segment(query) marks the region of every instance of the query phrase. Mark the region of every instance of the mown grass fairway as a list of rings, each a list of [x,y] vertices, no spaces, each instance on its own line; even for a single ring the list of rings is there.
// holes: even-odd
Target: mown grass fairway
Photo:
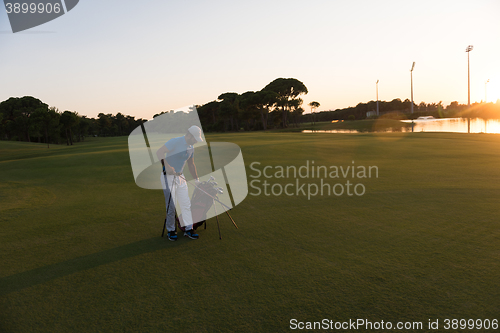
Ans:
[[[362,132],[400,132],[404,130],[411,131],[411,123],[406,123],[396,119],[381,118],[375,119],[367,119],[352,121],[346,121],[332,122],[328,121],[312,123],[304,123],[298,128],[292,127],[287,131],[297,131],[301,132],[303,130],[323,131],[340,130],[348,130]]]
[[[242,148],[249,179],[257,173],[249,168],[251,162],[260,162],[261,166],[303,166],[307,161],[330,166],[378,166],[378,178],[349,180],[366,185],[364,196],[316,196],[308,200],[303,195],[255,196],[251,194],[231,212],[240,229],[235,229],[225,215],[220,215],[223,240],[219,239],[214,218],[196,242],[183,237],[174,243],[160,237],[165,208],[162,191],[140,189],[135,185],[129,161],[126,138],[97,138],[68,147],[0,141],[0,332],[289,332],[290,320],[306,321],[367,319],[373,322],[421,321],[426,332],[428,320],[461,319],[500,319],[500,136],[476,134],[411,133],[362,134],[240,133],[207,136],[208,140],[234,142]],[[266,179],[271,184],[295,183],[295,179]],[[346,179],[325,179],[330,184],[345,183]],[[301,183],[319,183],[319,179],[300,179]]]

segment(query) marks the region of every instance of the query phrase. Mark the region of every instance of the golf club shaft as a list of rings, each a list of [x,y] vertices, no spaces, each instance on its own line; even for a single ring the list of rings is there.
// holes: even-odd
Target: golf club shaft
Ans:
[[[218,216],[216,208],[215,202],[213,202],[214,209],[217,223],[219,235],[219,239],[221,240],[221,234],[220,229]]]
[[[238,228],[238,227],[235,222],[227,210],[226,213],[232,222],[233,224],[236,228],[237,230]],[[215,202],[214,205],[215,207]]]
[[[163,227],[162,236],[163,237],[164,237],[164,233],[166,226],[168,214],[170,204],[172,193],[171,189],[169,189],[169,197],[167,205],[165,222]],[[166,175],[166,173],[164,173],[165,188],[167,189],[168,187],[168,181]],[[174,186],[175,184],[175,174],[174,176],[173,183],[172,185]],[[163,165],[163,161],[162,159],[162,163]],[[175,225],[175,220],[174,222]],[[175,219],[175,217],[173,218]]]

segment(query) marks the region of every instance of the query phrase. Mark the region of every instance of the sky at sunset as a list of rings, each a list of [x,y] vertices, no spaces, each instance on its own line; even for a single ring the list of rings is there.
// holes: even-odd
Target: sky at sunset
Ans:
[[[223,92],[258,91],[277,77],[296,78],[307,86],[309,93],[303,97],[306,112],[310,101],[319,101],[321,111],[343,108],[376,99],[376,81],[379,80],[379,99],[389,101],[395,98],[410,99],[410,70],[412,62],[416,62],[413,74],[415,103],[467,103],[467,45],[475,46],[470,53],[471,83],[471,102],[485,100],[496,101],[500,96],[500,0],[368,1],[293,1],[270,0],[236,1],[153,1],[81,0],[74,9],[57,19],[26,31],[12,34],[5,8],[0,8],[0,102],[11,97],[33,96],[62,111],[68,110],[92,117],[100,113],[121,113],[147,119],[160,112],[193,104],[203,104],[216,99]]]

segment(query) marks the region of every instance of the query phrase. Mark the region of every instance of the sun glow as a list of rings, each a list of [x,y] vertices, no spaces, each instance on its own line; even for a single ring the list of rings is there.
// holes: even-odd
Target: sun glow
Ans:
[[[490,79],[488,83],[485,83],[485,94],[486,102],[491,102],[495,103],[500,100],[500,77],[497,77]]]

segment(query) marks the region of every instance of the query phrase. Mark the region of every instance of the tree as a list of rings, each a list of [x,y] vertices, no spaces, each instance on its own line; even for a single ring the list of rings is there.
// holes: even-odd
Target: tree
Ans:
[[[3,136],[4,129],[3,118],[3,113],[0,112],[0,140]]]
[[[135,117],[131,116],[126,116],[126,120],[128,124],[128,131],[127,135],[131,133],[136,127],[141,125],[143,123],[147,121],[143,119],[141,119],[135,120]],[[91,133],[95,130],[97,133],[97,121],[94,119],[92,119],[92,121],[90,129]]]
[[[4,122],[4,128],[7,139],[11,139],[13,135],[14,127],[13,122],[15,118],[15,112],[19,107],[19,98],[12,97],[7,100],[0,103],[0,112],[3,116]]]
[[[291,104],[290,104],[292,100],[296,99],[299,95],[308,93],[306,86],[300,81],[296,79],[292,78],[278,78],[273,81],[263,88],[264,91],[272,91],[276,93],[278,97],[276,105],[281,108],[282,112],[282,127],[285,128],[287,127],[287,114],[289,111]]]
[[[302,104],[302,100],[301,99],[295,103],[293,104],[297,104],[292,106],[292,110],[291,112],[295,127],[299,127],[299,122],[302,115],[305,110],[299,105]]]
[[[110,118],[111,114],[106,115],[102,113],[98,113],[98,120],[99,134],[102,136],[106,136],[111,135],[112,126],[112,122]]]
[[[48,105],[33,97],[29,96],[25,96],[20,98],[12,97],[0,103],[0,139],[32,141],[33,137],[38,137],[39,143],[43,140],[48,143],[59,143],[60,138],[66,136],[68,146],[72,145],[74,137],[79,143],[87,134],[96,135],[127,135],[138,126],[147,120],[141,119],[135,119],[131,116],[125,116],[119,112],[115,117],[111,114],[105,115],[101,113],[98,119],[80,116],[75,112],[68,111],[61,113],[54,107],[49,108]]]
[[[31,116],[36,109],[42,107],[48,107],[38,99],[31,96],[25,96],[20,98],[12,97],[0,104],[0,113],[3,113],[5,121],[5,128],[8,139],[15,135],[20,141],[22,137],[26,141],[31,142],[30,138],[35,125],[32,121]]]
[[[60,118],[60,122],[63,126],[65,130],[67,141],[67,145],[73,145],[73,141],[72,136],[73,138],[72,128],[75,126],[79,123],[79,118],[76,112],[66,111],[65,111],[61,114]]]
[[[124,115],[120,113],[117,113],[115,117],[112,120],[115,126],[116,124],[118,131],[117,135],[119,136],[126,135],[128,128],[128,123],[126,120]]]
[[[418,106],[419,113],[420,112],[428,111],[427,110],[427,105],[426,103],[422,101]]]
[[[88,133],[89,128],[91,127],[92,119],[87,118],[86,116],[81,116],[80,119],[77,130],[78,135],[78,141],[84,141],[85,137]]]
[[[450,105],[446,107],[447,111],[449,108],[450,110],[454,110],[458,109],[459,106],[458,101],[453,101],[449,104]]]
[[[389,101],[389,111],[396,111],[403,110],[404,108],[403,103],[400,98],[395,98],[397,99],[393,99],[390,103]]]
[[[217,99],[221,100],[220,107],[220,113],[224,118],[228,119],[231,125],[231,130],[239,130],[238,124],[239,104],[239,95],[233,92],[229,92],[220,95]],[[226,126],[224,126],[224,130],[226,130]]]
[[[45,141],[47,144],[47,148],[49,148],[49,133],[53,132],[57,128],[59,124],[60,116],[55,107],[47,108],[42,107],[37,109],[33,112],[33,117],[36,123],[38,123],[40,129],[45,137]]]
[[[314,125],[314,110],[318,108],[320,105],[320,103],[316,101],[313,101],[309,103],[310,108],[311,106],[311,111],[313,123]]]
[[[262,90],[256,93],[256,98],[259,104],[259,108],[261,116],[262,125],[264,130],[268,130],[267,129],[268,116],[271,108],[275,106],[278,100],[279,96],[275,91],[268,91]]]
[[[240,95],[239,100],[240,98],[239,105],[241,112],[240,116],[245,123],[246,130],[255,129],[255,125],[259,115],[259,104],[255,97],[256,93],[253,91],[248,91]]]
[[[212,101],[198,107],[198,112],[201,124],[202,124],[204,129],[210,131],[216,131],[220,129],[218,118],[219,111],[220,107],[220,103],[216,101]]]

